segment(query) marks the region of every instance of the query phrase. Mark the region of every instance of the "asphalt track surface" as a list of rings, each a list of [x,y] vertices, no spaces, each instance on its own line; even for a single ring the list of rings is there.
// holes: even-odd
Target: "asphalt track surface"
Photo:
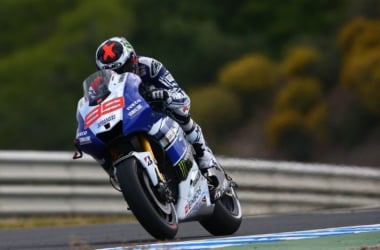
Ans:
[[[138,223],[118,224],[111,224],[46,228],[15,230],[4,230],[0,231],[0,250],[10,249],[19,250],[52,250],[75,249],[93,249],[110,247],[131,246],[153,243],[157,243]],[[259,216],[244,217],[241,227],[233,236],[239,236],[265,234],[327,228],[363,225],[376,224],[380,224],[380,208],[368,208],[366,209],[340,210],[321,211],[313,213]],[[174,241],[185,241],[199,239],[215,238],[206,231],[196,222],[189,222],[180,225],[178,233]]]

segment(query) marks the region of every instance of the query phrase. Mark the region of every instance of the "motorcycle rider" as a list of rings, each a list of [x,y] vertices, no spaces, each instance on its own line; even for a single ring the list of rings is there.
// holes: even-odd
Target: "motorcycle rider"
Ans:
[[[211,187],[212,194],[216,200],[221,194],[226,176],[216,169],[219,165],[215,157],[206,142],[200,126],[190,117],[190,98],[178,84],[171,74],[162,63],[153,58],[137,55],[131,44],[123,37],[113,37],[101,43],[96,51],[96,65],[98,69],[110,69],[120,74],[127,72],[131,72],[139,75],[142,80],[144,92],[146,93],[145,97],[148,101],[160,103],[160,111],[165,113],[173,119],[178,122],[186,134],[186,139],[192,144],[195,151],[195,157],[199,167],[202,172],[209,180]],[[102,167],[107,171],[107,166]]]

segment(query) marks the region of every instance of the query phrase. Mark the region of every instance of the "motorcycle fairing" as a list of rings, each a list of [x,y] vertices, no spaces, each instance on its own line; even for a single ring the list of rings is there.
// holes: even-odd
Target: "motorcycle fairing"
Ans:
[[[157,175],[155,171],[155,164],[154,160],[149,152],[130,152],[129,154],[121,158],[113,164],[118,165],[118,163],[127,159],[127,158],[134,157],[139,161],[142,167],[146,169],[149,177],[154,187],[155,186],[158,184],[158,180]]]
[[[127,73],[121,75],[115,74],[108,78],[110,82],[103,82],[108,88],[110,92],[108,96],[98,104],[91,106],[87,92],[89,88],[89,82],[96,77],[103,74],[104,71],[98,71],[87,78],[84,82],[84,97],[80,99],[78,103],[77,116],[78,126],[76,138],[79,143],[78,147],[84,152],[91,155],[98,160],[104,158],[104,152],[108,144],[100,139],[99,135],[112,131],[121,121],[122,125],[120,133],[126,135],[141,131],[146,132],[150,130],[152,124],[161,118],[164,115],[153,111],[140,94],[138,90],[141,80],[136,75]]]
[[[166,151],[173,166],[175,166],[179,163],[181,159],[183,159],[186,152],[186,140],[184,136],[183,132],[178,123],[174,122],[173,120],[168,117],[164,117],[153,124],[152,128],[150,129],[149,134],[153,136],[158,140],[160,144]]]
[[[91,155],[100,162],[104,157],[104,153],[107,148],[107,142],[100,139],[105,133],[111,133],[115,129],[119,129],[120,135],[125,136],[138,132],[144,132],[149,134],[155,138],[163,147],[174,167],[183,166],[181,180],[179,184],[179,190],[178,199],[175,205],[178,212],[178,219],[183,221],[192,219],[203,214],[209,214],[213,207],[210,200],[207,181],[200,173],[198,169],[197,164],[192,156],[192,150],[186,142],[186,139],[183,131],[178,124],[170,118],[161,113],[155,112],[139,93],[139,86],[142,80],[133,74],[126,73],[121,75],[114,74],[107,83],[107,87],[109,91],[108,95],[102,95],[103,98],[94,99],[100,102],[94,105],[90,105],[88,96],[85,95],[79,102],[77,116],[78,122],[77,139],[79,143],[79,148],[84,152]],[[149,152],[132,152],[124,157],[135,157],[146,170],[153,185],[157,185],[158,181],[154,166],[154,161]],[[93,79],[103,72],[99,71],[85,80],[85,84],[88,79]],[[192,164],[186,164],[189,160]],[[122,124],[120,129],[118,124]],[[119,160],[127,159],[123,157]],[[183,161],[187,161],[183,165]]]
[[[192,168],[191,168],[187,179],[179,184],[179,194],[177,203],[175,204],[178,218],[181,221],[189,221],[194,219],[194,218],[209,214],[213,210],[214,206],[211,202],[209,193],[208,184],[206,178],[202,176],[196,164],[193,164]]]

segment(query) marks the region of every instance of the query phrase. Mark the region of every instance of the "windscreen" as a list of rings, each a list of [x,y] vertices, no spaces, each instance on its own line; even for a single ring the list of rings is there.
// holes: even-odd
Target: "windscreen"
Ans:
[[[113,71],[109,70],[102,70],[96,72],[92,74],[84,80],[83,84],[84,92],[84,97],[89,101],[89,105],[92,106],[99,104],[104,100],[107,98],[110,93],[109,88],[108,90],[108,85],[112,76],[113,76]]]

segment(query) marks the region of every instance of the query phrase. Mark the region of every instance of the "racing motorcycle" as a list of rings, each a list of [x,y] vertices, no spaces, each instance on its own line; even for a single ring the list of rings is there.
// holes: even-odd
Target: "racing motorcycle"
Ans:
[[[143,93],[141,86],[142,84],[140,77],[132,73],[118,74],[110,70],[100,70],[87,77],[83,82],[84,96],[79,100],[77,110],[77,118],[78,126],[75,141],[76,151],[73,158],[77,159],[82,157],[84,153],[89,154],[103,166],[110,166],[111,183],[121,191],[128,206],[143,228],[154,237],[161,240],[174,238],[178,230],[179,223],[187,221],[198,221],[211,235],[225,235],[232,234],[239,229],[242,219],[242,209],[236,191],[236,186],[230,178],[225,178],[223,184],[223,191],[216,200],[210,196],[210,183],[198,168],[192,145],[186,140],[184,132],[176,122],[164,113],[156,111]],[[222,168],[218,166],[217,171],[228,177]]]

